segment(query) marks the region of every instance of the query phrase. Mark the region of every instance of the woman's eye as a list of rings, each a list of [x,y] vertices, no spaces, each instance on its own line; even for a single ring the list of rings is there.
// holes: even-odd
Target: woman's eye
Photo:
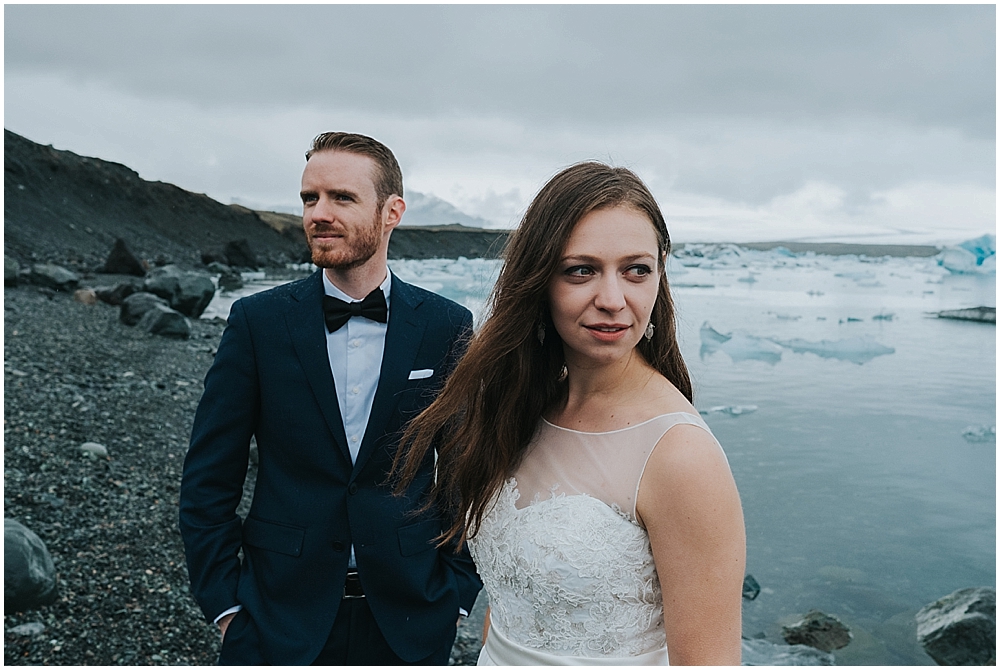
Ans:
[[[584,277],[593,274],[593,269],[588,266],[573,266],[565,270],[565,274],[571,277]]]
[[[626,270],[628,274],[635,277],[644,277],[649,275],[652,273],[652,269],[648,265],[640,264],[635,265],[631,266]]]

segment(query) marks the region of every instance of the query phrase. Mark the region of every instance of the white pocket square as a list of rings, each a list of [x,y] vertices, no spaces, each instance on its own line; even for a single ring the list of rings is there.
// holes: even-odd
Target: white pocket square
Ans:
[[[434,371],[431,369],[423,369],[421,370],[413,370],[409,375],[408,380],[414,380],[423,379],[431,377]]]

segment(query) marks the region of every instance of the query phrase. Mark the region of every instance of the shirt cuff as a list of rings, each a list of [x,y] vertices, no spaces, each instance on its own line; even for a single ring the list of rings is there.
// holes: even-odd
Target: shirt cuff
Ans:
[[[464,617],[468,617],[469,616],[469,612],[465,610],[466,609],[460,607],[458,611],[459,611],[460,616]]]
[[[224,611],[220,614],[214,619],[214,623],[218,624],[221,619],[230,614],[238,612],[242,609],[242,605],[237,605]]]

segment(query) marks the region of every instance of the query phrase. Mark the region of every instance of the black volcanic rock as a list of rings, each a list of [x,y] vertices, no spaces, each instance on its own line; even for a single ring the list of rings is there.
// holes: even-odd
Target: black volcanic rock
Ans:
[[[298,261],[305,250],[300,241],[287,238],[263,222],[253,211],[226,206],[202,194],[191,193],[168,183],[146,181],[126,166],[40,145],[5,129],[4,253],[25,265],[51,261],[79,271],[102,268],[108,250],[120,237],[139,258],[158,259],[189,266],[200,264],[200,249],[221,248],[227,241],[245,239],[257,260],[265,266],[282,266],[289,261]]]
[[[249,245],[246,239],[229,241],[225,248],[225,255],[229,266],[236,268],[249,268],[255,271],[259,266],[258,260]]]
[[[143,277],[146,273],[146,268],[141,261],[131,252],[123,239],[117,238],[110,252],[103,268],[103,272],[110,274],[122,274]]]

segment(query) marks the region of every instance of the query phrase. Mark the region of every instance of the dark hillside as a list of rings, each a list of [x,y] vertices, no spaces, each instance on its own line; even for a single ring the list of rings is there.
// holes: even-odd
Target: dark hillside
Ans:
[[[184,265],[200,265],[202,252],[218,250],[231,240],[245,239],[262,264],[277,265],[304,259],[305,246],[296,239],[282,236],[249,210],[224,205],[202,194],[191,193],[171,184],[146,181],[126,166],[40,145],[5,129],[4,253],[22,262],[50,261],[85,269],[100,268],[116,238],[121,237],[137,256],[152,261],[159,259]]]

